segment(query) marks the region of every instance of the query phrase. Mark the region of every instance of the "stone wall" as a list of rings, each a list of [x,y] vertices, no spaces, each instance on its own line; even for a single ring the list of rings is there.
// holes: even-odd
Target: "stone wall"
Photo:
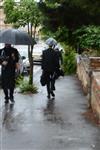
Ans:
[[[80,56],[78,56],[77,59],[77,73],[78,77],[81,82],[83,90],[85,94],[88,94],[89,84],[89,79],[88,66],[89,63],[87,58],[84,58]]]
[[[100,121],[100,72],[93,72],[92,77],[92,81],[91,94],[91,105],[93,110],[96,114]]]
[[[85,57],[85,58],[81,56],[78,56],[77,61],[77,73],[78,77],[81,82],[83,89],[84,93],[87,95],[89,104],[92,108],[95,113],[99,119],[100,121],[100,57],[90,57],[89,59]]]

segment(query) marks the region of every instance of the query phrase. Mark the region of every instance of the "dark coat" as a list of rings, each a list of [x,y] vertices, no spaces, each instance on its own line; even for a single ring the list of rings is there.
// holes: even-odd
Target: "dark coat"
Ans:
[[[16,63],[18,62],[19,58],[19,54],[17,50],[18,49],[12,48],[14,47],[10,47],[8,48],[4,47],[4,48],[0,50],[0,57],[3,59],[0,59],[0,60],[2,67],[2,73],[1,77],[2,81],[2,86],[3,88],[5,87],[9,87],[7,88],[11,87],[14,87],[15,85],[15,75]],[[6,66],[3,66],[2,63],[5,59],[7,62],[8,62]]]
[[[54,51],[58,54],[57,55],[59,62],[59,66],[63,64],[63,61],[62,52],[58,50],[56,50]]]
[[[48,48],[48,49],[43,51],[42,58],[42,67],[43,71],[50,72],[54,72],[60,67],[59,64],[59,60],[57,54],[52,48]]]

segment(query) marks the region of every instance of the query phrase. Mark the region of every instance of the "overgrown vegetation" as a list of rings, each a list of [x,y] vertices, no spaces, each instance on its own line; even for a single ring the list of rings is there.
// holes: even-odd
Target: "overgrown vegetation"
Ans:
[[[64,25],[64,27],[58,27],[57,31],[55,32],[55,36],[57,40],[61,42],[65,41],[67,45],[68,41],[68,36],[69,32],[68,27],[67,29]]]
[[[19,76],[16,80],[16,85],[19,89],[21,93],[33,93],[34,94],[38,92],[38,88],[33,84],[31,84],[33,85],[29,84],[29,81],[24,79],[23,76]]]
[[[24,80],[24,76],[22,75],[18,75],[16,78],[16,87],[19,87],[20,83]]]
[[[23,81],[22,84],[20,84],[19,88],[21,93],[34,93],[32,94],[37,93],[37,88],[33,83],[32,85],[28,83],[30,82],[27,81]]]
[[[43,23],[44,27],[49,29],[50,30],[54,32],[60,27],[64,27],[68,28],[71,32],[76,30],[76,29],[81,27],[83,25],[87,25],[85,26],[92,24],[96,25],[100,25],[100,6],[100,1],[98,0],[90,0],[58,0],[41,0],[40,4],[40,8],[43,13],[45,17]]]
[[[85,49],[86,48],[100,51],[100,26],[96,26],[90,25],[92,26],[84,26],[78,29],[74,32],[73,32],[75,43],[77,43],[77,44],[80,48],[84,48]]]
[[[69,46],[65,46],[64,50],[65,48],[65,52],[63,56],[63,69],[66,75],[67,74],[72,74],[76,73],[76,56],[75,49],[73,49],[73,48]]]
[[[53,32],[45,28],[42,28],[41,33],[42,39],[45,40],[50,37],[56,38],[55,39],[59,42],[64,42],[65,41],[67,45],[68,41],[68,36],[69,30],[65,27],[58,27],[57,31]]]
[[[44,27],[48,34],[53,36],[51,37],[55,37],[56,40],[60,42],[64,42],[65,44],[73,46],[76,50],[78,48],[87,49],[92,49],[92,53],[95,49],[96,54],[100,56],[99,54],[100,48],[100,11],[99,7],[100,5],[100,1],[96,0],[97,1],[83,0],[58,0],[50,0],[52,1],[47,0],[43,1],[41,0],[40,7],[40,8],[43,13],[45,17],[45,19],[43,22]]]

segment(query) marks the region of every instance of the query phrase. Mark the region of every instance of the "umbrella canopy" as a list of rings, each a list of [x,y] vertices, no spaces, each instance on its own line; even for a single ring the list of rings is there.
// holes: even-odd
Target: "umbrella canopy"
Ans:
[[[60,52],[61,50],[64,51],[63,47],[60,45],[60,44],[59,42],[55,47],[54,49],[57,50],[57,48]]]
[[[33,45],[34,43],[34,42],[27,32],[22,31],[18,29],[5,29],[1,31],[0,32],[0,43],[6,43],[16,45]]]
[[[50,46],[56,46],[57,45],[57,41],[53,38],[51,37],[47,39],[45,43]]]

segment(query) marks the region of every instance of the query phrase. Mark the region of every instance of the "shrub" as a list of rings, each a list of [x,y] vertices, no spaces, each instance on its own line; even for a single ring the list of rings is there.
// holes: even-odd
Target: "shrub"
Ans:
[[[76,55],[75,51],[72,47],[68,46],[67,45],[64,56],[63,57],[64,60],[63,67],[65,74],[74,74],[76,71],[76,61],[75,57]]]
[[[16,77],[16,87],[18,87],[23,80],[25,78],[21,75],[20,75]]]
[[[20,84],[19,88],[21,93],[37,93],[37,89],[38,90],[36,86],[34,84],[30,85],[32,84],[28,84],[30,83],[26,80],[25,80]]]
[[[68,41],[68,34],[69,30],[65,27],[59,27],[55,34],[57,40],[61,42],[66,41]]]
[[[84,26],[79,29],[78,29],[74,32],[73,33],[75,39],[75,43],[76,43],[80,46],[78,47],[84,48],[95,49],[99,51],[100,51],[100,26],[96,26],[90,25],[92,26]]]
[[[28,83],[30,82],[28,80],[24,80],[24,78],[20,77],[18,77],[18,79],[16,81],[17,88],[18,86],[21,93],[34,93],[32,94],[37,93],[38,89],[37,88],[33,83],[32,85]]]

